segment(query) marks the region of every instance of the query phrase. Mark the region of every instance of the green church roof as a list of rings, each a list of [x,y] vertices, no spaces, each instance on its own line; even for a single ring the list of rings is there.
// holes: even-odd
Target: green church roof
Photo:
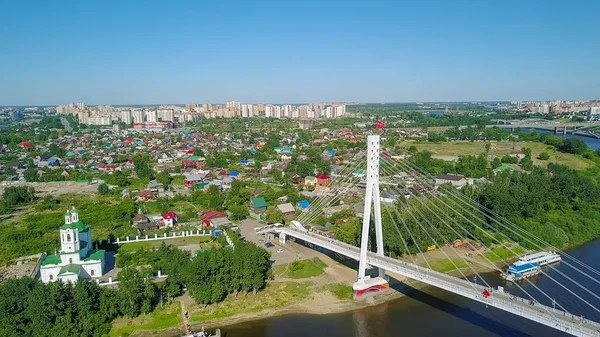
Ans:
[[[61,261],[60,256],[59,254],[55,254],[53,255],[49,255],[43,260],[42,265],[42,266],[49,265],[55,265],[60,264]]]
[[[75,264],[68,264],[70,265],[63,266],[60,270],[60,271],[58,275],[62,275],[66,273],[72,273],[79,274],[80,270],[80,266]]]
[[[73,223],[67,224],[65,224],[60,227],[60,229],[78,229],[79,232],[83,232],[89,229],[89,226],[80,221],[78,221]]]
[[[89,252],[88,256],[83,259],[84,262],[92,261],[93,260],[97,260],[104,261],[105,255],[105,251],[103,250],[93,250]]]

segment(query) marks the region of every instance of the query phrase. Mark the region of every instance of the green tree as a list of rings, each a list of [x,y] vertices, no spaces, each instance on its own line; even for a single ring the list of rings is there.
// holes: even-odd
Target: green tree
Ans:
[[[265,215],[265,219],[267,223],[279,223],[283,222],[283,215],[281,211],[276,207],[269,207],[266,212]]]
[[[150,164],[150,159],[148,155],[138,154],[133,157],[134,163],[134,167],[137,177],[141,179],[152,179],[154,172]]]
[[[541,152],[538,157],[538,159],[542,160],[546,160],[550,159],[550,156],[548,152]]]
[[[156,181],[160,183],[162,183],[166,190],[171,183],[173,179],[167,171],[162,171],[156,175]]]
[[[101,195],[105,195],[109,193],[110,192],[107,184],[103,183],[99,185],[97,189],[98,191]]]

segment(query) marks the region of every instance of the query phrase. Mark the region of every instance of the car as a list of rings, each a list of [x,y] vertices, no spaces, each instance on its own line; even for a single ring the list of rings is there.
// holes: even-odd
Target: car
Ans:
[[[278,248],[277,253],[283,253],[284,251],[284,249],[279,249]]]
[[[264,242],[264,246],[268,248],[275,246],[270,242],[266,242],[265,244]]]

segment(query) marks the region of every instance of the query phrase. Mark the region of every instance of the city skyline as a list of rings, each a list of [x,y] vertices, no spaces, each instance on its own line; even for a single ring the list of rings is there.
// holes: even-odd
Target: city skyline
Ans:
[[[5,37],[0,62],[0,106],[56,105],[71,101],[117,105],[144,104],[154,105],[169,102],[225,102],[231,97],[246,102],[271,102],[275,104],[315,101],[403,102],[496,101],[524,100],[545,101],[556,99],[583,100],[595,99],[600,91],[600,70],[595,59],[600,47],[593,42],[598,32],[594,16],[600,4],[591,2],[564,3],[556,0],[542,3],[512,1],[490,4],[464,1],[398,2],[305,2],[301,4],[276,2],[192,3],[169,6],[156,2],[140,3],[83,3],[66,1],[59,4],[40,3],[34,6],[17,2],[3,3],[0,8],[7,15],[0,32]]]

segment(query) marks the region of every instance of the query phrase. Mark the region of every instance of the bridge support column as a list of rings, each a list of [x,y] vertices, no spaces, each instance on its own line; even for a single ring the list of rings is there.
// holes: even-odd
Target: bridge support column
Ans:
[[[357,281],[353,286],[355,298],[360,296],[364,293],[388,287],[389,286],[385,277],[385,270],[379,269],[378,277],[372,279],[366,275],[369,232],[371,217],[371,207],[373,204],[373,209],[376,239],[377,255],[384,256],[380,200],[379,179],[379,166],[380,150],[379,135],[370,135],[368,138],[368,149],[366,192],[364,204],[359,264],[358,277]]]

